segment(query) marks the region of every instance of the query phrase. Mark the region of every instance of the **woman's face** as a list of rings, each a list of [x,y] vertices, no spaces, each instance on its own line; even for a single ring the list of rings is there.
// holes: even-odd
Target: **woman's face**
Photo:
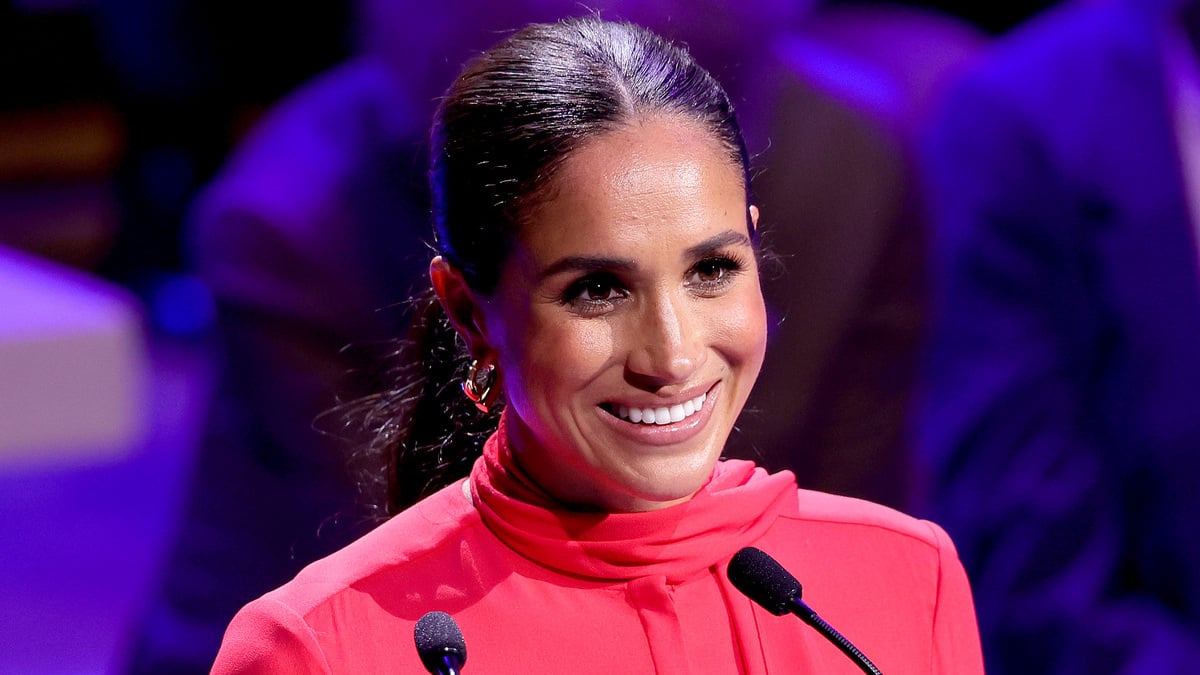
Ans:
[[[738,168],[730,163],[715,140],[695,124],[668,118],[651,118],[636,125],[611,132],[583,146],[561,166],[547,200],[533,210],[503,268],[497,290],[479,304],[484,339],[499,364],[508,411],[509,439],[520,466],[543,488],[565,504],[614,511],[645,511],[687,500],[706,483],[762,365],[767,325],[754,253],[747,229],[747,206]]]

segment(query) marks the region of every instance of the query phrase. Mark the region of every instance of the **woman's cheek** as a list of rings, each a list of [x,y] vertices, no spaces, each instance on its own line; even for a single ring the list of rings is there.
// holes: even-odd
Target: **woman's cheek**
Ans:
[[[572,316],[537,317],[530,323],[523,349],[524,356],[518,367],[531,368],[530,376],[539,380],[528,384],[544,391],[566,389],[581,385],[594,379],[604,368],[614,351],[611,327],[603,319],[589,319]]]
[[[716,312],[712,318],[717,347],[723,351],[737,356],[737,360],[761,362],[765,353],[767,335],[765,306],[760,293],[741,294]]]

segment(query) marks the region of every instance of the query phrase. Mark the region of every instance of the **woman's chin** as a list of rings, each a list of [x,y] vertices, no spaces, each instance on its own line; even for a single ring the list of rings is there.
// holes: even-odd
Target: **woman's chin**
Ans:
[[[619,495],[610,495],[606,509],[623,512],[643,512],[663,509],[688,501],[703,488],[711,476],[714,462],[704,462],[694,470],[681,475],[677,470],[668,475],[653,473],[639,475],[636,480],[627,481]]]

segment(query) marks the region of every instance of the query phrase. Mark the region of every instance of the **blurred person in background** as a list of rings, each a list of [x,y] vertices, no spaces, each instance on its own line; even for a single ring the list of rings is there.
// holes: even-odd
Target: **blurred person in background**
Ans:
[[[300,6],[279,0],[249,4],[224,0],[75,0],[88,7],[128,140],[114,182],[121,205],[121,225],[98,272],[134,289],[148,304],[155,327],[169,334],[190,334],[204,328],[198,318],[186,317],[188,296],[174,293],[176,276],[188,272],[182,225],[194,195],[217,172],[229,150],[258,114],[313,74],[347,57],[351,48],[351,11],[345,2],[317,2]]]
[[[927,223],[913,174],[913,138],[945,82],[983,47],[983,35],[963,22],[938,13],[911,8],[835,4],[814,9],[797,27],[777,35],[758,63],[769,91],[753,110],[769,139],[754,186],[764,207],[764,238],[780,262],[778,274],[764,278],[764,290],[775,317],[771,349],[737,440],[752,451],[767,450],[767,464],[791,468],[806,487],[878,501],[901,509],[910,508],[923,481],[914,469],[908,424],[919,351],[927,325]]]
[[[1194,673],[1200,654],[1200,530],[1192,520],[1200,505],[1200,273],[1197,229],[1200,207],[1200,3],[1189,0],[1066,2],[1016,30],[989,57],[955,86],[929,135],[923,156],[936,215],[937,323],[924,378],[918,441],[934,474],[935,514],[954,536],[974,584],[989,673]]]

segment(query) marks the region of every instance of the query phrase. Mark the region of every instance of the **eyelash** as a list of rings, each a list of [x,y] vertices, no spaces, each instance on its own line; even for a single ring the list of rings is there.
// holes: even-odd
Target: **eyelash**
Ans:
[[[615,275],[607,272],[598,272],[584,276],[570,284],[564,291],[561,300],[562,304],[570,306],[574,311],[585,316],[596,315],[608,310],[612,305],[628,296],[628,292]],[[685,278],[685,285],[703,297],[712,297],[718,294],[746,269],[746,262],[738,255],[713,255],[701,259],[690,268]],[[603,291],[605,297],[585,298],[584,294],[592,290]],[[691,281],[693,277],[701,274],[716,275],[715,279]]]
[[[697,262],[689,271],[687,285],[691,288],[696,289],[702,296],[709,297],[718,293],[731,283],[740,274],[746,269],[745,260],[736,255],[718,255],[707,257]],[[690,278],[694,275],[699,274],[703,267],[709,267],[709,274],[716,274],[717,278],[706,281],[691,282]]]
[[[563,292],[562,303],[569,306],[575,311],[585,316],[602,313],[615,302],[614,298],[608,297],[596,299],[590,299],[583,297],[584,293],[592,290],[603,289],[608,291],[607,296],[611,296],[615,291],[621,299],[627,296],[627,292],[616,277],[610,273],[601,272],[589,274],[571,283]]]

